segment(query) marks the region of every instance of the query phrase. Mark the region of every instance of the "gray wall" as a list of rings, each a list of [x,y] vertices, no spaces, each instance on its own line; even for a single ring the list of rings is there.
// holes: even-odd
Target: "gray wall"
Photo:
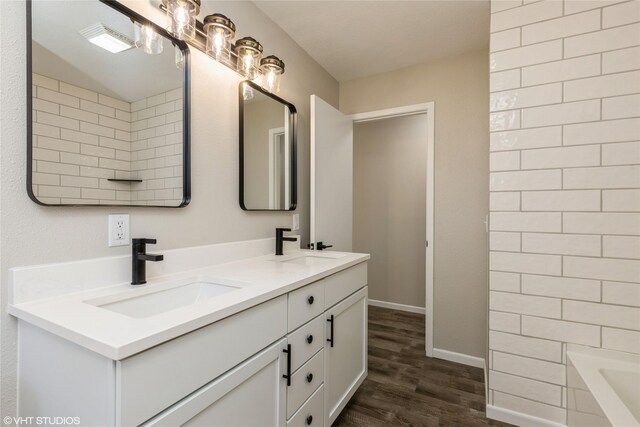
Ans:
[[[340,111],[349,114],[420,103],[435,101],[435,244],[434,347],[485,358],[486,341],[487,293],[487,235],[484,222],[488,207],[488,166],[489,128],[487,119],[489,100],[489,74],[488,51],[480,50],[375,76],[340,83]]]
[[[112,213],[131,213],[131,235],[158,238],[157,253],[167,249],[233,241],[271,237],[276,226],[291,225],[291,215],[284,213],[249,213],[241,210],[238,201],[238,84],[241,80],[238,75],[196,51],[192,55],[192,203],[184,209],[134,208],[48,208],[39,206],[28,199],[26,191],[26,84],[24,47],[26,42],[25,2],[21,1],[1,1],[0,6],[0,53],[0,119],[0,203],[3,208],[0,214],[0,276],[1,376],[1,411],[3,416],[14,415],[16,406],[16,321],[6,313],[8,269],[12,267],[97,257],[127,254],[131,247],[107,248],[107,214]],[[296,105],[299,113],[298,162],[299,195],[297,212],[301,214],[301,231],[304,243],[308,241],[309,211],[309,97],[313,92],[337,106],[339,84],[278,27],[250,2],[209,2],[200,16],[216,12],[224,13],[235,21],[241,34],[250,34],[264,43],[266,51],[278,54],[286,63],[287,67],[280,96]],[[163,26],[163,14],[147,2],[127,0],[124,4]]]
[[[354,126],[354,157],[353,248],[354,252],[370,253],[369,272],[369,299],[421,307],[425,306],[426,173],[427,149],[427,129],[426,114],[357,123]]]

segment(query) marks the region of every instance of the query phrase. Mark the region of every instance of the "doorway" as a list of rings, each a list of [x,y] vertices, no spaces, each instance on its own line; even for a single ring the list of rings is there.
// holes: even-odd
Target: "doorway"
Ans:
[[[427,356],[433,357],[433,322],[434,186],[434,103],[429,103],[353,115],[353,251],[371,253],[369,268],[370,305],[397,309],[425,315],[425,349]]]
[[[311,149],[310,168],[310,243],[329,242],[334,250],[352,252],[353,248],[353,132],[354,124],[406,116],[420,115],[426,130],[426,139],[422,143],[426,145],[426,157],[423,164],[426,171],[425,204],[426,213],[425,222],[426,236],[422,235],[424,244],[425,294],[425,352],[428,357],[433,357],[434,261],[435,244],[434,239],[434,186],[435,106],[433,102],[355,114],[347,116],[317,96],[311,95],[310,145]],[[407,251],[404,247],[399,250]]]

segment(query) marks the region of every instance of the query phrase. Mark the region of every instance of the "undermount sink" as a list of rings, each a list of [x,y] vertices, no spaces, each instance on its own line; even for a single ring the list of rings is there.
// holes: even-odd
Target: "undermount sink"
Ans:
[[[280,260],[279,261],[283,263],[289,263],[308,266],[312,266],[332,261],[339,258],[344,255],[333,255],[325,254],[317,255],[304,255],[298,256],[291,258]]]
[[[239,287],[225,285],[204,281],[195,281],[186,284],[158,291],[135,296],[110,302],[101,303],[102,299],[98,301],[85,301],[88,303],[104,309],[119,313],[130,317],[139,318],[145,318],[190,305],[199,303],[206,300],[240,289]]]

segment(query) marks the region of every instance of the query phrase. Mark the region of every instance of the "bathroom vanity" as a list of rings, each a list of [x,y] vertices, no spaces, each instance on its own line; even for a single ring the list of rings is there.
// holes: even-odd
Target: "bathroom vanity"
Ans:
[[[335,252],[323,253],[297,250],[281,256],[265,255],[150,278],[149,284],[135,288],[128,284],[112,285],[17,304],[19,283],[31,283],[46,272],[16,271],[13,276],[14,302],[9,310],[19,319],[19,416],[78,417],[82,426],[180,426],[185,425],[228,426],[330,426],[367,375],[367,255]],[[205,258],[187,255],[182,251],[166,251],[166,261]],[[101,268],[114,261],[107,258]],[[92,270],[91,264],[77,267]]]

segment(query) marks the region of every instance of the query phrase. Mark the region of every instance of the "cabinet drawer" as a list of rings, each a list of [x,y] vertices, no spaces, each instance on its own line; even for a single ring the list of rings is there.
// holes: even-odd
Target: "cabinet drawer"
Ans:
[[[284,426],[286,420],[284,398],[286,383],[282,378],[284,366],[283,347],[286,340],[282,340],[246,361],[172,406],[146,423],[141,427],[153,427],[201,426],[214,427],[245,426]],[[247,410],[247,402],[251,402],[251,410]]]
[[[119,392],[116,396],[116,416],[117,424],[123,426],[134,426],[140,424],[232,368],[282,337],[286,334],[286,296],[279,297],[219,321],[118,362],[116,366],[116,387]]]
[[[319,281],[289,293],[288,300],[288,331],[292,331],[309,321],[323,312],[325,308],[324,281]]]
[[[297,412],[293,416],[287,423],[287,427],[305,427],[312,426],[323,427],[324,423],[324,386],[321,385]]]
[[[315,354],[324,347],[325,339],[325,316],[321,315],[292,333],[288,337],[288,343],[291,344],[291,367],[293,373]]]
[[[313,392],[323,383],[324,375],[324,359],[323,350],[321,350],[293,374],[291,382],[291,386],[287,388],[287,418],[291,417]]]
[[[325,307],[329,308],[336,304],[342,300],[367,284],[367,263],[363,262],[354,266],[323,279],[325,290]]]

